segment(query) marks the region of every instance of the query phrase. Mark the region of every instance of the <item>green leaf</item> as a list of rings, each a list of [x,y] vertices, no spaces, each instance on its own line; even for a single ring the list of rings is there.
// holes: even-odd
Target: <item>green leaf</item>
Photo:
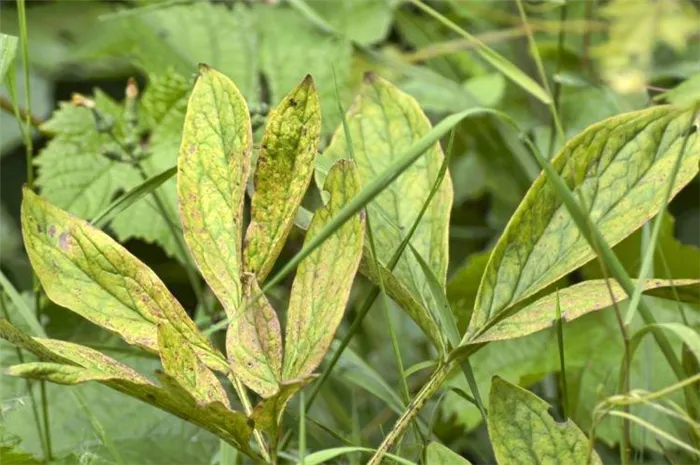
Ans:
[[[98,372],[75,366],[51,363],[33,362],[16,365],[6,370],[5,374],[33,379],[44,380],[59,384],[70,385],[82,383],[89,381],[100,381],[112,378],[107,374]]]
[[[354,0],[356,1],[331,3],[325,2],[312,2],[308,4],[312,8],[340,34],[349,39],[361,45],[370,45],[384,39],[388,33],[391,25],[394,7],[398,2],[394,0]]]
[[[155,274],[134,256],[104,233],[81,220],[52,205],[25,187],[22,208],[22,231],[26,249],[33,267],[48,297],[56,303],[72,310],[96,324],[119,334],[129,343],[157,352],[158,347],[156,326],[161,323],[170,323],[189,341],[197,347],[198,354],[208,365],[226,371],[224,360],[198,331],[181,306]]]
[[[276,438],[278,433],[283,415],[287,405],[292,396],[315,379],[315,376],[310,376],[304,379],[286,382],[281,384],[277,393],[272,396],[262,400],[254,409],[250,417],[253,421],[256,429],[265,432],[271,437]]]
[[[323,358],[333,338],[336,329],[342,318],[362,252],[364,221],[361,215],[355,215],[303,261],[299,267],[291,291],[287,322],[284,362],[282,371],[284,380],[303,378],[311,374]],[[324,189],[331,196],[324,207],[316,211],[306,236],[305,247],[314,237],[360,190],[360,183],[354,163],[346,160],[339,160],[331,169],[325,181]]]
[[[647,325],[638,330],[630,340],[629,343],[630,357],[633,358],[636,351],[644,336],[656,330],[662,330],[674,333],[685,345],[693,356],[700,362],[700,336],[696,330],[686,325],[679,323],[661,323],[659,324]]]
[[[251,222],[246,231],[244,256],[246,269],[256,274],[260,282],[264,281],[279,254],[292,227],[296,213],[307,189],[312,175],[321,132],[321,117],[318,97],[313,79],[309,75],[268,115],[266,129],[263,138],[255,172],[254,192],[251,209]]]
[[[370,448],[350,446],[321,450],[308,455],[304,459],[304,465],[318,465],[327,463],[336,457],[356,452],[362,452],[372,454],[376,451]],[[386,458],[396,463],[404,465],[415,465],[415,463],[401,457],[387,453]]]
[[[607,283],[603,280],[585,281],[543,297],[519,310],[514,315],[496,323],[471,342],[475,344],[498,340],[512,339],[524,336],[552,326],[557,321],[557,292],[561,310],[561,317],[563,322],[570,322],[591,312],[608,308],[616,303],[627,300],[629,297],[615,280],[611,280]],[[643,288],[648,294],[665,296],[670,298],[674,295],[671,288],[675,287],[680,297],[691,302],[697,302],[700,295],[700,280],[681,279],[677,280],[668,280],[650,279],[643,284]],[[612,292],[612,299],[609,288]]]
[[[418,141],[430,132],[431,125],[414,99],[379,77],[370,74],[366,76],[362,89],[346,116],[355,151],[355,159],[363,186],[368,186]],[[372,224],[380,264],[385,267],[421,209],[437,177],[443,158],[439,144],[435,143],[395,181],[386,187],[366,208]],[[452,197],[451,180],[446,176],[411,239],[411,244],[430,266],[440,285],[444,287],[448,260],[448,228]],[[404,253],[394,269],[395,281],[389,275],[384,281],[388,293],[397,300],[437,346],[441,345],[441,335],[424,302],[432,300],[428,284],[414,256]],[[338,159],[347,158],[346,150],[347,142],[343,128],[338,128],[330,145],[319,158],[316,177],[320,184],[324,177],[324,167]],[[396,292],[397,287],[406,289],[408,295]]]
[[[547,410],[551,407],[547,403],[528,391],[497,377],[492,380],[489,405],[488,428],[490,438],[499,464],[514,464],[551,463],[576,465],[585,463],[602,465],[602,461],[593,450],[591,460],[587,462],[589,441],[584,434],[573,422],[557,423]]]
[[[587,201],[589,217],[610,245],[617,244],[656,214],[660,208],[670,173],[684,139],[690,112],[666,106],[626,114],[608,119],[592,126],[569,141],[553,160],[552,165],[570,187]],[[592,259],[596,255],[576,226],[551,181],[542,173],[529,190],[492,253],[477,296],[474,313],[463,342],[473,340],[506,310]],[[673,190],[674,195],[695,176],[700,158],[700,139],[697,134],[690,136]]]
[[[471,462],[451,450],[445,446],[437,442],[431,442],[425,449],[425,459],[427,464],[442,465],[471,465]]]
[[[243,204],[249,168],[252,143],[251,123],[246,103],[232,80],[203,64],[200,68],[200,74],[189,101],[178,160],[177,187],[181,220],[187,245],[204,278],[221,302],[228,316],[233,316],[240,309],[241,297],[241,239],[243,224]]]
[[[243,310],[237,313],[231,320],[226,336],[226,343],[228,359],[233,372],[249,387],[264,398],[270,397],[278,392],[281,375],[282,357],[282,345],[280,325],[276,312],[260,289],[255,275],[248,273],[244,273],[241,279],[243,284]]]
[[[0,33],[0,85],[4,85],[6,74],[10,71],[15,60],[18,42],[18,38],[14,36]]]
[[[491,254],[491,250],[472,254],[468,257],[467,262],[462,268],[457,271],[447,285],[446,292],[447,298],[451,305],[453,313],[457,321],[458,328],[461,334],[465,332],[472,314],[479,286]]]
[[[228,407],[228,398],[221,384],[216,377],[198,358],[194,350],[175,328],[167,324],[160,324],[158,328],[158,341],[161,360],[166,373],[171,376],[201,404],[208,404],[217,401]]]

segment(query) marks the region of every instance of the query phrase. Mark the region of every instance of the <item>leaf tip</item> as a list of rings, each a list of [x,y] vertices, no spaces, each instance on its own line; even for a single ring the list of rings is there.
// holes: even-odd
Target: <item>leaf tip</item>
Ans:
[[[368,71],[364,73],[363,79],[364,83],[369,84],[373,84],[379,80],[381,78],[374,72],[372,71]]]
[[[198,66],[199,72],[200,74],[204,74],[210,71],[211,69],[211,68],[208,64],[204,63],[199,63]]]

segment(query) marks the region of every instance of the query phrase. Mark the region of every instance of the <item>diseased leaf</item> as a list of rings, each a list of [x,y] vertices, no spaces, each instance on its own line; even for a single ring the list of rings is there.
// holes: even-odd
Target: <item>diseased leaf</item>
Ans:
[[[17,49],[18,39],[16,36],[0,33],[0,85],[4,85],[6,74],[10,71],[15,60]]]
[[[25,187],[22,205],[22,229],[25,246],[33,267],[48,297],[56,303],[70,309],[96,324],[119,334],[129,343],[157,352],[157,325],[164,321],[174,326],[183,337],[195,346],[199,357],[210,366],[225,371],[226,367],[222,357],[199,332],[182,307],[151,269],[147,267],[124,248],[100,230],[54,206]]]
[[[605,280],[595,280],[585,281],[545,296],[517,311],[517,313],[498,322],[473,341],[476,344],[490,341],[512,339],[524,336],[552,326],[557,321],[557,293],[561,309],[561,317],[564,322],[570,322],[589,313],[607,308],[614,304],[628,299],[627,295],[619,284],[612,279],[606,284]],[[678,294],[682,299],[697,302],[700,295],[700,280],[668,280],[650,279],[645,282],[643,288],[649,294],[673,297],[673,293],[671,288],[675,287]],[[611,300],[608,284],[614,295]]]
[[[252,198],[251,221],[246,233],[244,250],[246,270],[256,274],[260,282],[264,281],[280,252],[293,224],[296,213],[306,191],[312,175],[321,132],[321,117],[318,97],[313,79],[309,75],[268,115],[266,129],[263,138],[255,172],[254,194]]]
[[[655,215],[661,205],[671,171],[682,145],[691,115],[689,111],[666,106],[612,117],[592,126],[569,141],[553,160],[552,165],[577,194],[585,199],[590,219],[599,229],[608,243],[614,246]],[[475,310],[463,342],[473,340],[502,313],[593,258],[595,254],[579,231],[551,182],[542,173],[532,186],[508,225],[492,254],[477,295]],[[673,187],[674,195],[696,175],[700,158],[700,137],[694,133],[688,139],[681,166]]]
[[[261,401],[254,409],[251,416],[255,429],[265,432],[273,438],[277,436],[283,414],[289,401],[296,393],[315,379],[315,376],[310,376],[301,380],[292,380],[281,384],[277,393],[270,397]]]
[[[455,316],[460,334],[464,334],[472,314],[476,297],[481,280],[492,251],[489,250],[469,255],[465,265],[455,273],[447,285],[446,294]]]
[[[322,360],[333,338],[336,329],[341,320],[362,252],[364,221],[361,215],[356,215],[342,226],[300,264],[292,287],[287,319],[282,380],[292,380],[309,376]],[[360,191],[360,183],[354,163],[347,160],[340,160],[331,168],[323,188],[331,196],[324,207],[316,211],[306,236],[305,245]]]
[[[431,129],[430,123],[414,99],[379,77],[370,74],[366,76],[365,83],[346,116],[352,139],[359,176],[364,187],[371,182]],[[419,213],[433,186],[443,160],[442,150],[438,142],[371,202],[366,209],[373,226],[379,264],[385,267]],[[449,216],[452,203],[452,190],[450,178],[446,176],[411,239],[411,244],[430,266],[440,285],[444,287],[448,261],[448,234]],[[440,333],[427,308],[431,297],[430,289],[414,256],[405,252],[394,269],[395,280],[388,275],[384,280],[387,291],[408,313],[439,348],[442,344]],[[333,160],[347,158],[346,150],[347,142],[342,126],[335,133],[330,145],[319,158],[317,178],[320,184],[325,175],[324,166],[330,166]],[[362,271],[372,277],[372,267],[363,263]]]
[[[200,74],[189,101],[178,160],[177,190],[184,236],[193,257],[208,284],[221,302],[229,318],[240,309],[241,293],[240,273],[242,256],[241,247],[243,204],[250,162],[249,158],[252,144],[252,131],[247,105],[237,88],[229,78],[203,64],[200,68]]]
[[[489,402],[488,431],[498,463],[502,465],[520,464],[527,465],[534,463],[548,463],[566,465],[578,465],[587,463],[594,465],[603,463],[593,450],[591,460],[587,462],[588,450],[588,440],[584,434],[573,422],[557,423],[548,411],[549,405],[535,395],[496,376],[492,382]]]
[[[282,357],[282,345],[280,325],[277,315],[266,297],[262,292],[254,275],[250,273],[245,273],[242,278],[243,288],[243,310],[235,315],[231,320],[227,332],[226,339],[227,355],[233,373],[249,387],[264,398],[270,397],[278,392],[281,375]]]
[[[31,379],[44,380],[59,384],[69,385],[78,384],[90,381],[100,381],[110,379],[110,375],[75,366],[52,363],[34,362],[16,365],[6,370],[5,374],[12,376],[17,376]]]
[[[198,403],[204,405],[217,401],[228,407],[228,398],[221,384],[214,374],[199,360],[187,341],[170,325],[161,323],[158,327],[158,341],[161,360],[166,373],[172,377],[195,398]]]
[[[425,460],[427,464],[442,465],[471,465],[471,462],[451,450],[447,447],[437,442],[432,442],[425,448]]]

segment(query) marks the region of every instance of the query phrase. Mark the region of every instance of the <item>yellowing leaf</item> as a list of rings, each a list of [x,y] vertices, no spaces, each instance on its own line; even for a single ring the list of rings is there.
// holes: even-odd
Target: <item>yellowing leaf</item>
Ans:
[[[601,310],[628,299],[627,295],[616,281],[610,279],[609,284],[613,296],[612,300],[605,280],[585,281],[543,297],[525,307],[512,316],[504,319],[488,329],[484,334],[474,340],[473,343],[483,343],[489,341],[512,339],[528,335],[551,326],[557,319],[556,306],[558,297],[561,310],[562,321],[569,322],[591,312]],[[643,288],[648,294],[673,296],[672,288],[675,287],[681,299],[697,302],[700,295],[700,280],[681,279],[677,280],[666,280],[652,279],[646,281]]]
[[[548,412],[549,405],[535,395],[496,376],[492,381],[489,402],[488,430],[497,461],[501,465],[530,465],[534,463],[565,465],[603,465],[594,450],[590,459],[587,463],[588,449],[588,440],[581,430],[570,420],[564,423],[557,423]]]
[[[188,104],[178,162],[177,189],[184,237],[194,259],[208,284],[221,302],[228,316],[232,317],[240,307],[241,295],[240,273],[242,256],[241,245],[243,203],[249,168],[249,158],[252,141],[251,125],[247,105],[233,82],[218,72],[203,64]]]
[[[364,187],[371,182],[432,128],[415,100],[388,82],[374,75],[368,75],[360,92],[346,116],[354,149],[359,177]],[[385,267],[418,215],[434,184],[444,157],[438,142],[373,200],[367,207],[367,213],[370,217],[380,265]],[[440,285],[444,286],[448,262],[448,229],[452,198],[452,188],[450,177],[446,176],[411,239],[411,244],[430,266]],[[393,270],[394,279],[390,276],[383,277],[387,292],[400,304],[438,347],[442,346],[439,329],[427,310],[431,295],[430,290],[419,264],[411,253],[404,253]],[[346,149],[348,142],[341,126],[334,135],[331,143],[319,159],[318,178],[322,180],[327,166],[337,159],[347,158]],[[363,262],[362,272],[373,276],[373,267]]]
[[[110,375],[76,366],[53,363],[37,362],[31,362],[12,366],[6,370],[5,374],[33,379],[44,380],[59,384],[71,385],[83,383],[89,381],[98,381],[111,379]]]
[[[282,343],[280,326],[277,315],[258,285],[255,275],[246,272],[242,277],[243,287],[243,300],[244,310],[236,314],[230,322],[226,337],[226,343],[228,359],[234,374],[253,390],[264,398],[269,397],[278,392],[281,373],[282,357]]]
[[[668,185],[672,167],[678,158],[692,114],[688,111],[668,106],[664,106],[609,118],[590,127],[569,141],[553,160],[553,166],[578,197],[584,197],[589,216],[609,244],[615,245],[628,236],[658,212]],[[576,226],[551,182],[542,173],[530,189],[510,221],[492,254],[481,282],[473,314],[464,341],[474,340],[505,311],[592,259],[596,255]],[[697,174],[700,157],[700,137],[693,133],[688,139],[679,171],[672,189],[673,196]]]
[[[158,327],[158,340],[161,360],[166,373],[172,377],[197,400],[199,404],[205,405],[217,401],[221,402],[224,406],[228,406],[228,399],[223,387],[214,374],[199,360],[187,341],[170,325],[161,323]]]
[[[359,214],[349,220],[303,261],[299,267],[292,287],[287,321],[283,370],[283,380],[288,381],[309,376],[322,360],[333,338],[336,329],[342,317],[362,252],[364,221]],[[354,163],[341,159],[331,168],[324,185],[324,190],[330,194],[330,198],[324,207],[315,212],[306,236],[305,245],[360,191],[360,184]]]
[[[272,437],[276,437],[279,429],[282,416],[289,401],[293,396],[296,393],[312,381],[316,377],[310,376],[304,379],[286,382],[281,384],[278,392],[273,396],[262,400],[254,409],[251,416],[256,429],[265,432]]]
[[[432,442],[425,448],[425,459],[426,463],[434,465],[471,465],[471,462],[451,450],[445,446],[437,442]]]
[[[246,270],[256,274],[260,282],[264,281],[281,250],[292,226],[296,213],[306,191],[313,171],[315,158],[321,134],[321,117],[318,97],[313,79],[308,75],[268,116],[266,129],[262,141],[255,174],[254,194],[252,198],[251,215],[251,222],[246,233],[245,250],[245,258]]]

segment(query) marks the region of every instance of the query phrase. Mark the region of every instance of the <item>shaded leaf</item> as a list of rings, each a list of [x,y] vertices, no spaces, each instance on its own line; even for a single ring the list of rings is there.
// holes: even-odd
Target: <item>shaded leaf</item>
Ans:
[[[186,242],[194,259],[208,284],[221,302],[228,316],[233,316],[240,307],[241,297],[241,286],[239,277],[242,257],[241,246],[243,203],[249,167],[252,142],[251,123],[246,103],[233,82],[218,72],[202,64],[200,74],[189,101],[178,160],[177,187],[181,220]]]
[[[16,36],[0,33],[0,85],[4,85],[6,74],[11,70],[15,60],[18,43],[18,39]]]
[[[342,226],[300,264],[292,287],[287,320],[283,374],[283,380],[303,378],[311,374],[321,361],[331,342],[342,317],[362,252],[364,221],[361,215],[356,215]],[[315,212],[306,236],[305,245],[360,191],[360,183],[354,163],[341,159],[331,168],[323,188],[331,196],[326,205]]]
[[[641,342],[646,335],[657,330],[668,331],[674,333],[683,343],[686,350],[695,357],[698,362],[700,362],[700,334],[694,329],[684,324],[678,323],[660,323],[645,326],[638,330],[630,340],[629,345],[630,357],[633,357]]]
[[[589,313],[611,307],[615,303],[623,301],[629,298],[620,285],[612,279],[606,284],[605,280],[592,280],[582,282],[545,296],[519,310],[512,316],[506,318],[487,329],[482,335],[475,339],[473,343],[482,343],[490,341],[511,339],[524,336],[552,326],[557,321],[557,314],[556,307],[558,298],[561,308],[561,317],[564,322],[570,322]],[[666,280],[650,279],[643,284],[643,289],[649,294],[673,297],[672,287],[675,287],[680,297],[692,302],[697,302],[700,295],[700,280]],[[612,299],[608,288],[608,284],[612,293]]]
[[[321,117],[318,97],[313,79],[309,75],[268,115],[266,129],[262,140],[255,173],[254,194],[252,198],[251,221],[246,233],[244,255],[246,270],[256,274],[260,282],[264,281],[279,254],[292,227],[297,210],[306,192],[313,170],[321,132]]]
[[[12,376],[18,376],[32,379],[45,380],[55,383],[69,385],[83,383],[89,381],[99,381],[111,379],[111,375],[75,366],[51,363],[34,362],[16,365],[6,370],[5,374]]]
[[[471,462],[451,450],[445,446],[437,442],[431,442],[425,449],[425,459],[427,464],[442,465],[471,465]]]
[[[689,111],[666,106],[626,114],[608,119],[592,126],[568,142],[552,162],[554,168],[574,191],[585,199],[590,219],[599,229],[608,243],[614,246],[655,215],[661,205],[671,171],[682,145],[690,115]],[[492,253],[478,293],[474,312],[464,341],[472,340],[506,310],[592,259],[596,255],[576,226],[552,183],[542,173],[529,190]],[[690,136],[673,189],[674,195],[695,176],[700,158],[700,138],[695,134]]]
[[[557,423],[547,410],[551,407],[547,403],[528,391],[495,376],[492,382],[489,403],[488,432],[499,464],[526,464],[551,462],[564,465],[595,464],[603,464],[594,450],[588,463],[588,440],[584,434],[573,422]]]
[[[361,45],[369,45],[385,38],[391,25],[394,7],[398,2],[394,0],[356,0],[349,2],[338,2],[334,3],[324,2],[310,2],[309,5],[340,34]]]
[[[276,437],[279,430],[283,414],[289,401],[296,393],[315,379],[314,375],[301,380],[292,380],[281,384],[277,393],[270,397],[261,401],[254,409],[250,417],[254,423],[255,429],[265,432],[272,437]]]
[[[321,450],[308,455],[304,459],[304,465],[312,465],[325,464],[330,460],[342,455],[344,455],[356,452],[363,452],[369,454],[373,454],[376,450],[368,448],[353,446],[347,446]],[[386,458],[396,463],[404,465],[415,465],[415,463],[396,455],[387,453]]]
[[[266,297],[262,292],[254,275],[250,273],[246,273],[242,276],[243,290],[243,310],[237,313],[230,321],[226,336],[226,343],[228,359],[234,374],[249,387],[264,398],[270,397],[278,392],[281,374],[282,358],[282,345],[280,325],[277,315]]]
[[[367,75],[362,89],[346,116],[355,151],[355,160],[362,185],[367,186],[432,128],[414,99],[384,80],[374,75]],[[380,265],[385,267],[420,211],[431,190],[442,164],[443,154],[437,142],[420,158],[371,202],[366,209],[372,223]],[[449,214],[452,202],[451,178],[446,176],[411,239],[411,244],[429,265],[441,285],[445,284],[448,256],[448,234]],[[414,256],[403,253],[393,272],[397,282],[388,277],[384,281],[388,294],[398,301],[437,346],[441,346],[441,337],[437,325],[430,315],[425,302],[432,298],[429,287]],[[317,178],[321,182],[325,174],[324,169],[335,160],[348,157],[345,151],[348,142],[343,129],[339,128],[334,135],[330,145],[319,158]],[[404,288],[409,294],[396,292],[397,287]]]
[[[472,254],[468,257],[467,262],[463,267],[458,270],[447,284],[446,293],[448,300],[450,303],[457,322],[458,328],[461,334],[465,332],[473,311],[478,289],[492,251],[488,250]]]

